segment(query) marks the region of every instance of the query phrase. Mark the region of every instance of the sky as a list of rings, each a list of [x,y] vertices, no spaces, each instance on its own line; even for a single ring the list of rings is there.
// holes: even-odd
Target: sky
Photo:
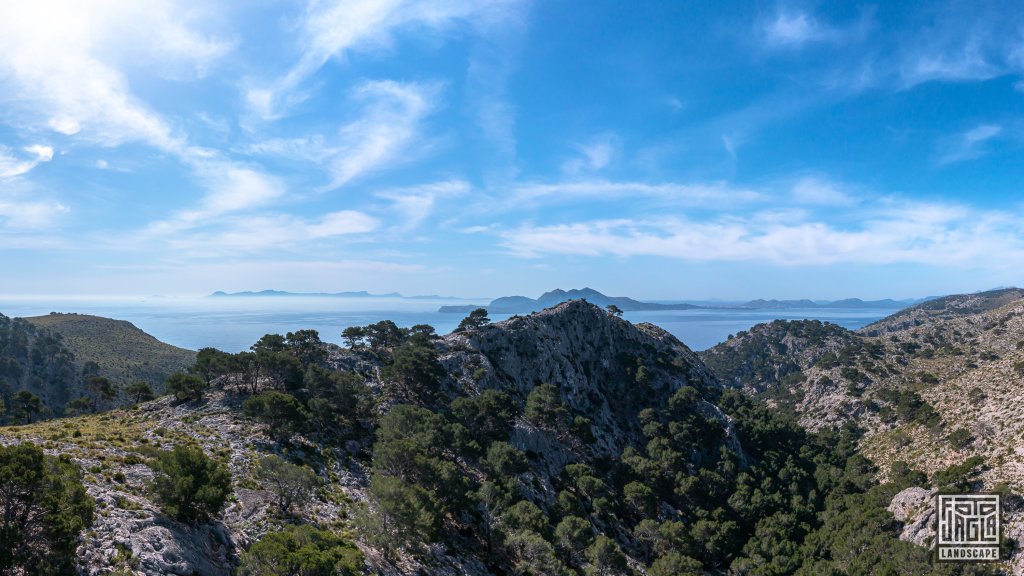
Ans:
[[[536,295],[554,288],[592,287],[609,294],[662,299],[831,298],[911,298],[1024,284],[1024,11],[1016,2],[755,2],[393,0],[197,2],[172,0],[37,0],[4,3],[0,40],[0,295],[201,295],[217,290],[361,291],[465,296]]]

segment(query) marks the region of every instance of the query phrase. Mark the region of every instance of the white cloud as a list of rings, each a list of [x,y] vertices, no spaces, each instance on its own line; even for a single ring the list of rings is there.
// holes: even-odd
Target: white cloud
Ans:
[[[787,48],[798,49],[809,43],[822,42],[837,42],[842,40],[846,37],[847,33],[824,23],[805,12],[799,11],[779,11],[775,17],[762,23],[761,30],[765,43],[771,48]]]
[[[946,139],[940,143],[941,152],[938,159],[938,164],[943,165],[974,159],[985,155],[987,151],[985,144],[1000,135],[1003,131],[1003,126],[994,124],[981,124],[951,138]]]
[[[488,20],[519,3],[511,0],[448,0],[444,2],[425,0],[310,0],[300,25],[302,56],[287,73],[268,86],[249,90],[247,97],[250,107],[266,120],[281,116],[282,111],[304,97],[294,93],[303,82],[313,75],[332,58],[344,58],[350,51],[367,51],[387,49],[392,43],[393,36],[401,30],[422,28],[442,31],[469,19]]]
[[[281,180],[263,172],[256,168],[225,161],[200,159],[193,162],[197,180],[207,191],[196,207],[178,212],[167,219],[151,223],[147,230],[149,235],[164,235],[182,231],[202,225],[228,214],[262,208],[282,198],[287,191]]]
[[[583,199],[604,199],[611,200],[649,197],[683,205],[700,206],[719,206],[751,203],[762,199],[764,195],[749,189],[732,187],[723,182],[716,182],[708,184],[687,184],[669,183],[655,184],[640,182],[620,182],[604,180],[592,180],[550,184],[526,184],[512,188],[510,206],[515,206],[524,202],[540,200],[551,201],[567,201]]]
[[[287,214],[261,214],[219,217],[215,225],[209,225],[187,232],[169,236],[164,240],[173,248],[194,257],[216,257],[227,254],[246,253],[264,253],[270,250],[306,246],[311,242],[367,233],[378,229],[380,225],[378,220],[361,212],[344,210],[325,214],[317,218],[309,219]]]
[[[814,218],[743,218],[732,216],[701,222],[679,218],[602,220],[545,226],[525,225],[501,234],[505,246],[514,254],[527,257],[555,254],[628,257],[655,256],[688,261],[746,261],[788,266],[826,265],[849,263],[885,264],[914,263],[948,266],[1005,268],[1024,266],[1024,235],[1018,219],[1007,213],[977,211],[959,206],[915,203],[883,205],[864,212],[859,224],[846,228]]]
[[[721,136],[722,144],[726,151],[733,160],[737,159],[736,145],[733,140],[733,138],[728,135],[724,134]]]
[[[41,145],[30,145],[32,146],[25,147],[24,150],[36,156],[36,162],[48,162],[52,160],[54,153],[53,147]]]
[[[615,134],[607,133],[597,136],[584,143],[573,144],[573,148],[579,153],[580,157],[572,159],[563,164],[563,171],[571,175],[579,174],[585,172],[595,172],[606,168],[611,162],[621,144],[619,139]]]
[[[165,119],[133,94],[123,68],[133,64],[152,72],[188,65],[202,69],[229,49],[224,43],[202,37],[183,25],[197,11],[183,9],[171,0],[120,2],[116,0],[38,0],[6,4],[0,25],[0,100],[6,105],[4,115],[9,122],[30,128],[48,127],[59,134],[82,137],[110,146],[132,141],[140,141],[165,150],[177,149],[182,141]]]
[[[988,140],[998,135],[1002,130],[1002,126],[996,125],[980,125],[967,131],[964,135],[964,141],[971,145]]]
[[[34,229],[45,228],[51,225],[58,216],[70,212],[69,208],[61,203],[29,200],[7,199],[0,197],[0,230]]]
[[[416,159],[430,151],[429,143],[424,143],[421,135],[423,122],[434,109],[441,88],[439,84],[405,83],[390,81],[367,81],[355,88],[351,95],[351,101],[360,107],[357,114],[358,118],[340,127],[335,135],[314,134],[295,138],[272,138],[246,146],[245,151],[253,154],[275,156],[321,165],[328,173],[331,181],[324,189],[333,190],[370,173],[384,170]]]
[[[420,186],[382,191],[377,193],[377,197],[390,201],[389,214],[397,214],[402,223],[397,227],[402,230],[410,230],[418,226],[434,211],[439,200],[462,196],[471,190],[470,184],[462,180],[451,180]]]
[[[329,167],[333,177],[329,188],[337,188],[366,173],[386,168],[403,158],[410,147],[420,140],[421,121],[434,109],[439,86],[414,83],[402,83],[391,81],[375,81],[365,83],[354,91],[354,101],[365,105],[361,119],[341,127],[338,146],[333,152]]]
[[[1001,67],[994,65],[976,45],[970,42],[968,44],[947,51],[927,49],[909,52],[900,70],[900,75],[905,88],[933,80],[950,81],[968,81],[985,80],[1001,74]]]
[[[53,151],[52,147],[40,145],[34,145],[24,148],[23,151],[28,153],[34,157],[27,159],[20,158],[13,153],[9,148],[0,145],[0,180],[20,176],[26,174],[41,163],[52,161],[53,155]]]
[[[896,75],[898,87],[906,89],[929,81],[954,82],[968,82],[983,81],[1010,74],[1019,75],[1024,69],[1024,55],[1021,32],[1024,21],[1020,12],[998,4],[949,2],[938,5],[929,14],[926,25],[915,28],[913,35],[900,34],[896,39]]]
[[[303,224],[303,228],[307,237],[312,239],[325,238],[344,235],[365,233],[376,230],[379,226],[379,222],[374,218],[360,212],[351,210],[345,210],[326,214],[316,221]]]
[[[808,176],[800,179],[793,185],[792,196],[795,201],[800,204],[831,206],[848,206],[856,203],[856,199],[847,194],[835,183],[824,179]]]

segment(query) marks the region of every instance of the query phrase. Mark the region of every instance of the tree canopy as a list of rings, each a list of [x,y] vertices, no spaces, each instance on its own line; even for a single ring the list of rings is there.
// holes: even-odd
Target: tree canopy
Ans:
[[[82,531],[92,524],[95,504],[83,488],[81,470],[67,459],[43,455],[42,449],[32,443],[0,447],[0,574],[70,575],[75,573],[75,553]]]

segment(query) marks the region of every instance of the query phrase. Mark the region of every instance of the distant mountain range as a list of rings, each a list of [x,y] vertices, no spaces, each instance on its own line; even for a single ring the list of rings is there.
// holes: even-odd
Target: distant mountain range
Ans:
[[[439,313],[467,313],[478,308],[484,308],[494,314],[525,314],[547,308],[569,300],[582,299],[600,306],[616,305],[625,312],[670,310],[717,309],[783,310],[790,309],[885,309],[898,310],[928,300],[932,298],[900,300],[887,299],[877,300],[864,300],[853,298],[831,301],[803,299],[786,300],[758,299],[745,302],[646,302],[627,297],[608,296],[591,288],[565,290],[557,289],[545,293],[536,299],[523,296],[505,296],[497,298],[486,304],[458,305],[445,305],[440,307]],[[397,292],[376,294],[365,291],[323,292],[292,292],[275,290],[230,292],[217,291],[207,296],[211,298],[274,298],[305,297],[328,298],[385,298],[411,300],[466,300],[452,296],[426,295],[405,296]]]
[[[772,310],[795,309],[886,309],[898,310],[925,300],[923,299],[897,301],[890,299],[867,301],[855,298],[832,301],[815,301],[807,299],[793,300],[770,300],[758,299],[743,303],[671,303],[643,302],[627,297],[611,297],[590,288],[566,290],[558,289],[544,293],[537,299],[521,296],[506,296],[492,300],[489,304],[473,305],[446,305],[440,307],[439,312],[446,313],[467,313],[478,308],[485,308],[489,313],[502,314],[525,314],[547,308],[569,300],[582,299],[600,306],[616,305],[625,312],[642,311],[707,309],[761,309]]]
[[[535,299],[523,296],[509,296],[497,298],[486,305],[471,305],[443,306],[438,310],[443,313],[467,313],[478,308],[486,308],[489,313],[508,314],[524,314],[544,309],[571,300],[585,300],[595,305],[602,306],[614,305],[625,311],[680,310],[701,308],[687,303],[667,304],[641,302],[627,297],[610,297],[590,288],[566,290],[558,289],[544,293],[539,298]]]
[[[222,291],[217,291],[207,296],[213,298],[235,298],[258,297],[310,297],[333,298],[396,298],[412,300],[459,300],[459,298],[449,296],[429,295],[404,296],[399,293],[373,294],[366,291],[350,291],[331,293],[318,292],[314,293],[302,293],[274,290],[263,290],[261,291],[246,291],[229,293]]]
[[[866,301],[858,298],[851,298],[833,301],[813,301],[808,299],[790,300],[769,300],[759,299],[750,301],[734,307],[740,308],[759,309],[806,309],[810,308],[849,309],[901,309],[925,301],[926,299],[897,300],[887,299]],[[730,306],[719,306],[724,308]]]

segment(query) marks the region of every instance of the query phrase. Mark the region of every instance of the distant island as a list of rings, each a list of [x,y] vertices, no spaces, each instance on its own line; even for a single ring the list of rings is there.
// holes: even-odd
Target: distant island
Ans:
[[[624,312],[705,309],[709,310],[764,309],[771,310],[794,309],[885,309],[898,310],[923,301],[925,299],[905,300],[900,301],[889,299],[867,301],[857,298],[852,298],[833,301],[756,299],[745,303],[708,305],[709,304],[643,302],[627,297],[612,297],[590,288],[567,290],[556,289],[545,293],[535,299],[523,296],[505,296],[492,300],[489,304],[471,305],[446,305],[439,308],[440,313],[467,313],[478,308],[485,308],[489,313],[500,314],[526,314],[544,309],[570,300],[581,299],[602,307],[614,305]]]
[[[489,313],[504,314],[525,314],[544,309],[571,300],[584,300],[599,306],[615,305],[624,312],[633,311],[678,310],[696,309],[702,307],[686,303],[666,304],[641,302],[627,297],[610,297],[590,288],[566,290],[558,289],[544,293],[537,299],[521,296],[509,296],[497,298],[486,305],[466,305],[442,306],[438,311],[444,313],[467,313],[478,308],[485,308]]]
[[[901,309],[925,301],[926,299],[897,300],[887,299],[866,301],[858,298],[850,298],[833,301],[813,301],[808,299],[790,300],[769,300],[759,299],[750,301],[736,307],[752,309],[814,309],[818,308],[837,309]]]
[[[898,310],[924,301],[930,298],[899,300],[890,299],[868,300],[853,298],[832,301],[803,299],[782,300],[772,299],[757,299],[746,302],[647,302],[621,296],[608,296],[592,288],[564,290],[557,289],[546,292],[536,299],[524,296],[505,296],[494,299],[488,303],[474,304],[442,305],[438,311],[442,313],[467,313],[478,308],[484,308],[491,314],[526,314],[544,309],[570,300],[581,299],[603,307],[613,304],[625,312],[705,309],[710,310],[778,310],[801,309],[877,309]],[[406,296],[396,292],[376,294],[365,291],[321,292],[293,292],[269,289],[268,290],[231,292],[215,291],[207,298],[350,298],[421,300],[467,300],[453,296],[427,295]]]
[[[320,292],[312,293],[302,293],[274,290],[264,290],[260,291],[253,291],[231,292],[217,291],[209,295],[210,298],[238,298],[261,297],[309,297],[332,298],[394,298],[412,300],[460,300],[460,298],[450,296],[426,295],[404,296],[398,293],[373,294],[366,291],[350,291],[331,293]]]

